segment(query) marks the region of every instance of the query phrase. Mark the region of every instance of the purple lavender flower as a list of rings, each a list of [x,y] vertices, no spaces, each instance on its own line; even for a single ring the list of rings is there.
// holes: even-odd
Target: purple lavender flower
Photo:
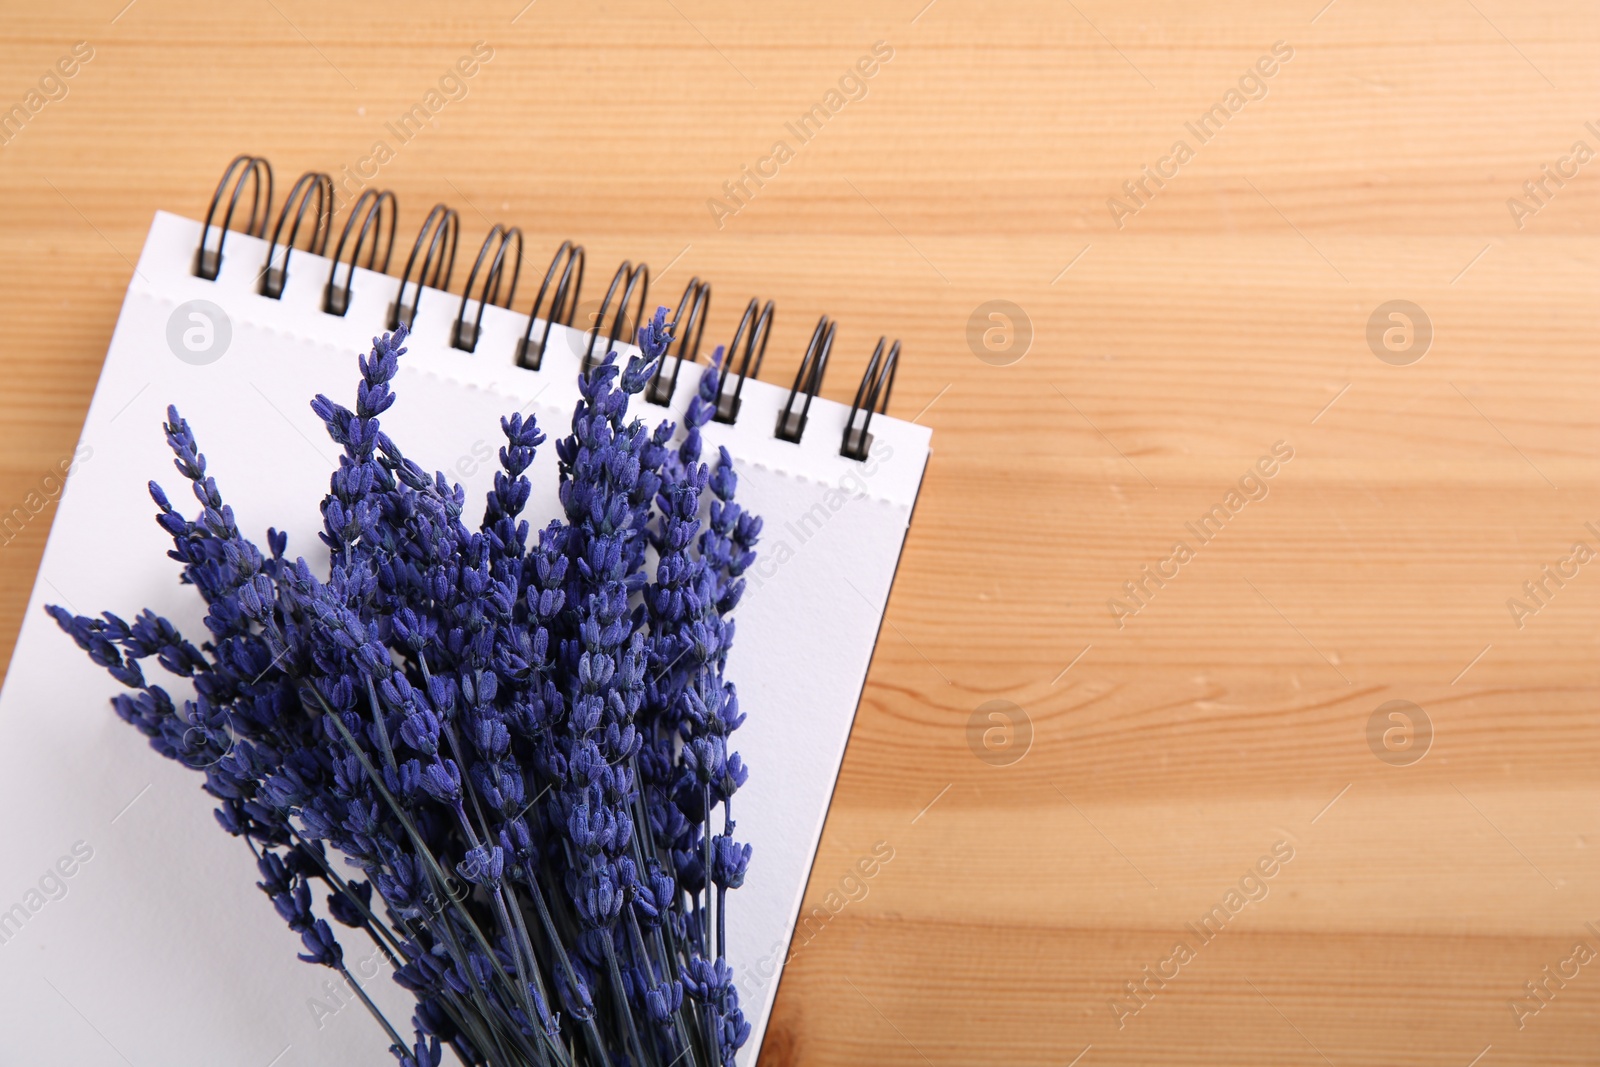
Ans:
[[[206,601],[206,640],[195,645],[159,616],[89,618],[49,607],[60,628],[127,689],[112,706],[163,755],[202,770],[221,826],[255,852],[262,890],[301,945],[300,959],[341,972],[377,1020],[402,1067],[438,1067],[446,1046],[466,1065],[729,1065],[749,1034],[724,955],[725,892],[744,882],[751,849],[734,841],[731,800],[747,773],[727,741],[743,717],[724,671],[736,606],[761,522],[739,510],[731,456],[703,464],[700,430],[711,418],[716,367],[704,376],[675,447],[671,422],[649,430],[627,410],[671,342],[664,308],[639,332],[643,355],[618,368],[614,354],[584,378],[569,435],[556,442],[563,516],[533,536],[521,514],[532,492],[526,474],[545,435],[519,413],[501,420],[500,466],[476,531],[465,525],[463,490],[407,460],[379,423],[391,404],[406,330],[381,337],[362,359],[353,410],[319,395],[311,406],[342,453],[321,506],[326,581],[272,529],[263,552],[241,534],[188,423],[169,408],[165,437],[201,511],[189,520],[154,482],[149,488],[182,576]],[[374,941],[417,1004],[407,1043],[344,969],[344,948],[315,903],[325,896],[327,916]],[[145,677],[144,660],[192,683],[196,697],[181,704]]]

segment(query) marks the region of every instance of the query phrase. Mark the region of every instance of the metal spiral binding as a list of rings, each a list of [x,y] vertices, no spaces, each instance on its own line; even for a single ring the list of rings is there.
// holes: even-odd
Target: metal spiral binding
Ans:
[[[348,312],[351,300],[354,272],[364,247],[368,250],[366,268],[386,272],[392,255],[397,219],[398,206],[395,195],[387,190],[378,193],[371,189],[364,191],[353,206],[337,246],[324,292],[323,312],[343,317]],[[342,288],[336,282],[347,243],[351,245],[351,254]],[[386,244],[382,239],[385,203],[389,206]],[[384,245],[381,265],[376,265],[380,243]],[[350,241],[352,232],[360,222],[358,234],[354,242]],[[369,234],[372,239],[371,246],[367,245]]]
[[[711,292],[710,282],[702,282],[697,276],[691,279],[677,308],[670,329],[670,336],[678,342],[677,360],[670,382],[663,382],[663,371],[666,360],[673,355],[670,341],[667,351],[657,366],[644,395],[647,402],[665,406],[670,405],[675,394],[680,373],[684,364],[696,362],[708,315]]]
[[[459,216],[455,210],[439,202],[432,208],[422,224],[408,259],[389,313],[388,328],[393,330],[404,324],[408,329],[413,325],[423,286],[440,290],[448,290],[456,256],[459,230]],[[407,284],[414,284],[413,300],[408,304],[405,300]],[[417,266],[421,252],[420,268],[414,283],[411,278],[413,267]],[[425,252],[423,246],[425,238],[427,243]]]
[[[774,435],[782,440],[800,444],[804,432],[810,404],[820,389],[827,366],[835,334],[836,323],[824,314],[819,319],[783,409],[779,414]],[[802,388],[805,392],[805,400],[799,412],[792,411],[795,401]]]
[[[570,327],[581,291],[585,262],[585,247],[564,240],[553,257],[528,316],[528,324],[517,350],[517,364],[531,370],[539,370],[552,326],[558,323]],[[533,329],[551,282],[560,267],[560,279],[551,297],[551,304],[542,335],[536,343],[533,339]]]
[[[334,252],[321,306],[326,313],[343,316],[350,308],[356,266],[385,273],[392,259],[399,205],[393,191],[367,189],[352,206]],[[304,251],[325,256],[332,234],[336,187],[328,173],[308,170],[295,181],[278,213],[259,278],[259,293],[280,300],[288,282],[290,261],[309,211],[313,212]],[[243,153],[231,160],[212,196],[195,255],[194,274],[209,281],[220,276],[225,239],[249,183],[251,212],[242,232],[265,239],[272,204],[273,172],[268,160]],[[481,337],[486,306],[511,307],[520,277],[525,242],[521,228],[495,224],[486,235],[467,279],[450,336],[452,346],[471,353]],[[388,329],[413,326],[424,286],[448,292],[458,248],[460,223],[458,212],[441,203],[433,206],[418,232],[388,314]],[[518,366],[538,371],[554,324],[571,327],[581,295],[587,256],[583,245],[563,240],[545,272],[516,353]],[[736,424],[744,382],[758,377],[775,319],[775,302],[750,299],[718,367],[714,422]],[[650,280],[649,266],[624,260],[615,273],[587,331],[582,373],[588,373],[620,342],[633,342],[628,329],[644,321]],[[696,276],[689,281],[672,319],[668,349],[644,390],[647,403],[670,406],[684,365],[696,363],[709,316],[712,285]],[[840,443],[840,455],[861,462],[868,458],[874,438],[870,430],[873,416],[887,413],[901,354],[900,340],[879,339],[855,393]],[[776,438],[801,443],[812,403],[822,388],[836,334],[836,322],[824,314],[818,320],[775,427]],[[548,293],[550,302],[540,337],[533,335]],[[676,359],[670,380],[664,373],[667,357]],[[603,349],[598,349],[608,313],[611,317]],[[468,323],[468,306],[476,300],[476,313]],[[737,377],[730,393],[727,380]]]
[[[252,183],[251,214],[243,232],[256,237],[264,237],[272,202],[273,178],[270,163],[262,157],[240,154],[230,162],[216,188],[207,213],[195,259],[194,274],[205,280],[216,280],[220,272],[225,239],[247,179]],[[209,246],[209,239],[217,209],[231,180],[234,186],[218,230],[215,249]]]
[[[260,294],[272,299],[281,299],[288,277],[289,263],[300,228],[315,195],[315,217],[306,250],[314,255],[325,255],[331,232],[334,209],[334,185],[330,174],[308,171],[299,177],[291,189],[281,209],[274,227],[261,277]],[[292,210],[294,216],[285,239],[282,233]],[[276,262],[280,238],[283,238],[281,263]]]
[[[886,413],[902,345],[897,338],[885,352],[887,338],[881,336],[856,392],[841,442],[840,455],[864,462],[873,441],[869,428],[874,412]],[[856,425],[857,413],[862,410],[866,412],[859,429]]]
[[[459,310],[451,331],[451,343],[456,349],[473,352],[481,332],[481,325],[485,307],[494,304],[508,308],[512,302],[519,278],[523,252],[523,236],[519,227],[507,228],[497,222],[486,236],[465,285]],[[490,255],[491,245],[494,249],[477,301],[476,317],[469,325],[465,320],[468,304],[485,257]],[[506,253],[514,238],[515,256],[512,262],[510,281],[502,304],[500,299]]]
[[[757,298],[752,298],[747,305],[732,340],[725,353],[719,372],[717,399],[714,421],[725,424],[735,424],[738,414],[742,387],[747,379],[757,377],[771,333],[775,309],[773,301],[769,300],[761,307]],[[735,355],[739,349],[742,340],[745,344],[734,390],[731,394],[725,393],[725,387]]]
[[[649,267],[642,262],[636,266],[625,260],[615,273],[589,333],[589,340],[582,367],[583,373],[588,374],[601,360],[595,359],[595,345],[599,337],[599,331],[619,285],[623,286],[622,297],[615,313],[601,359],[614,348],[618,340],[631,340],[622,336],[628,325],[626,311],[636,289],[638,293],[638,307],[633,320],[634,325],[643,322],[649,284]]]

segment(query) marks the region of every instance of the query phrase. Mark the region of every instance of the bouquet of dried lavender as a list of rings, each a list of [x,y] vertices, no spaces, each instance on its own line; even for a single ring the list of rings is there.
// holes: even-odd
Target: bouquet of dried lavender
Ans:
[[[321,508],[329,577],[286,555],[286,535],[269,529],[266,554],[240,533],[187,423],[170,407],[166,439],[203,510],[191,521],[153,481],[149,486],[185,581],[205,598],[209,638],[197,647],[148,610],[131,622],[47,608],[65,632],[131,692],[114,697],[114,708],[163,755],[203,771],[221,825],[256,854],[262,889],[305,947],[300,959],[338,971],[378,1020],[403,1067],[436,1067],[446,1045],[467,1065],[729,1066],[749,1033],[725,957],[725,892],[743,883],[751,848],[734,840],[731,799],[748,774],[727,739],[744,718],[724,671],[737,605],[762,523],[734,502],[736,476],[727,450],[704,464],[700,430],[713,413],[717,359],[705,374],[678,433],[669,421],[650,431],[627,411],[671,341],[663,307],[640,333],[642,353],[619,371],[614,354],[584,377],[569,436],[557,442],[563,516],[529,538],[527,471],[544,436],[518,413],[500,422],[506,440],[479,530],[463,524],[464,490],[420,469],[380,430],[406,331],[374,339],[352,411],[320,395],[311,405],[343,452]],[[407,1043],[345,968],[342,944],[321,912],[373,940],[417,1003]],[[195,697],[179,702],[144,676],[144,659],[191,683]]]

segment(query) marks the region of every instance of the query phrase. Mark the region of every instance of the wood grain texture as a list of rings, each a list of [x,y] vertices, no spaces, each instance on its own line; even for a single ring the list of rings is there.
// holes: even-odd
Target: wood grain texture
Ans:
[[[791,376],[817,313],[842,322],[827,396],[846,399],[880,332],[906,341],[893,411],[935,427],[935,449],[807,898],[820,916],[794,946],[762,1062],[786,1064],[1592,1064],[1600,1025],[1600,966],[1583,967],[1520,1020],[1511,1005],[1583,940],[1600,949],[1599,685],[1600,562],[1581,567],[1518,627],[1506,603],[1580,541],[1600,550],[1600,368],[1593,336],[1600,286],[1600,161],[1557,184],[1543,175],[1580,141],[1600,151],[1600,8],[1568,0],[1199,4],[950,0],[769,5],[698,0],[383,5],[361,13],[298,0],[219,5],[163,0],[4,4],[0,104],[16,102],[78,40],[96,55],[0,152],[0,382],[0,506],[19,505],[74,443],[144,231],[157,207],[197,215],[232,152],[264,153],[285,177],[356,164],[477,40],[495,55],[375,179],[400,195],[402,243],[436,199],[459,207],[468,246],[499,219],[523,226],[534,262],[573,236],[603,271],[626,256],[672,267],[656,290],[671,297],[693,273],[716,282],[711,332],[723,338],[748,295],[775,298],[779,322],[765,378]],[[43,513],[0,549],[0,640],[8,656],[49,524]],[[1435,332],[1424,359],[1395,367],[1368,349],[1368,317],[1394,298],[1422,306]],[[1401,768],[1375,757],[1368,721],[1390,699],[1423,707],[1435,733],[1425,759]],[[974,309],[997,298],[1024,309],[1032,346],[1009,366],[981,361],[968,342]],[[807,143],[785,130],[881,40],[895,54]],[[1207,544],[1185,532],[1279,441],[1294,454]],[[1204,143],[1186,130],[1281,40],[1294,54]],[[1191,930],[1279,841],[1295,853],[1209,942]],[[706,202],[781,139],[794,153],[720,228]],[[1107,204],[1182,138],[1194,153],[1120,228]],[[1183,540],[1194,554],[1119,627],[1106,603]],[[1000,699],[1024,709],[1009,765],[977,708]],[[1194,957],[1136,1001],[1126,992],[1182,938]],[[894,854],[865,882],[850,874],[880,841]]]

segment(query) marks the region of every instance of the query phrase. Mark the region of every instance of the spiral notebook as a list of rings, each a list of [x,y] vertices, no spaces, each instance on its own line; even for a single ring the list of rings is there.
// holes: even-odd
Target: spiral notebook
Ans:
[[[460,219],[442,204],[428,214],[400,276],[390,273],[398,204],[390,193],[361,195],[335,238],[333,185],[325,175],[305,175],[273,216],[266,162],[241,156],[223,179],[206,223],[158,211],[131,280],[70,470],[0,699],[0,809],[10,813],[0,891],[0,999],[9,1009],[0,1063],[274,1067],[388,1062],[372,1019],[327,984],[327,971],[295,960],[299,945],[258,890],[251,852],[216,827],[198,775],[156,755],[107,706],[118,685],[89,664],[42,610],[57,602],[81,614],[154,608],[192,635],[203,633],[198,595],[179,584],[144,484],[177,482],[159,426],[170,402],[190,421],[242,529],[260,543],[268,524],[290,532],[289,554],[316,558],[319,502],[337,457],[307,399],[353,394],[357,354],[397,320],[413,325],[385,427],[417,462],[464,484],[475,523],[493,476],[501,415],[524,410],[554,439],[569,427],[581,367],[613,347],[626,359],[632,323],[652,313],[648,267],[627,263],[614,274],[594,327],[582,329],[584,249],[563,243],[542,279],[530,315],[510,308],[521,267],[522,233],[495,226],[471,266],[465,296],[447,293]],[[899,348],[878,343],[852,407],[815,397],[834,348],[834,324],[819,319],[792,388],[757,379],[775,309],[749,301],[729,351],[718,418],[703,431],[710,448],[726,444],[738,462],[740,502],[766,519],[760,560],[750,574],[728,670],[749,716],[735,740],[752,772],[735,814],[755,854],[747,884],[729,896],[728,954],[753,1031],[740,1060],[752,1064],[759,1050],[930,449],[929,430],[885,415]],[[678,338],[640,413],[650,421],[682,414],[701,371],[688,365],[706,329],[711,287],[695,279],[677,304]],[[539,452],[527,516],[535,526],[558,514],[554,446]],[[374,965],[366,989],[397,1018],[409,1018],[412,999]]]

